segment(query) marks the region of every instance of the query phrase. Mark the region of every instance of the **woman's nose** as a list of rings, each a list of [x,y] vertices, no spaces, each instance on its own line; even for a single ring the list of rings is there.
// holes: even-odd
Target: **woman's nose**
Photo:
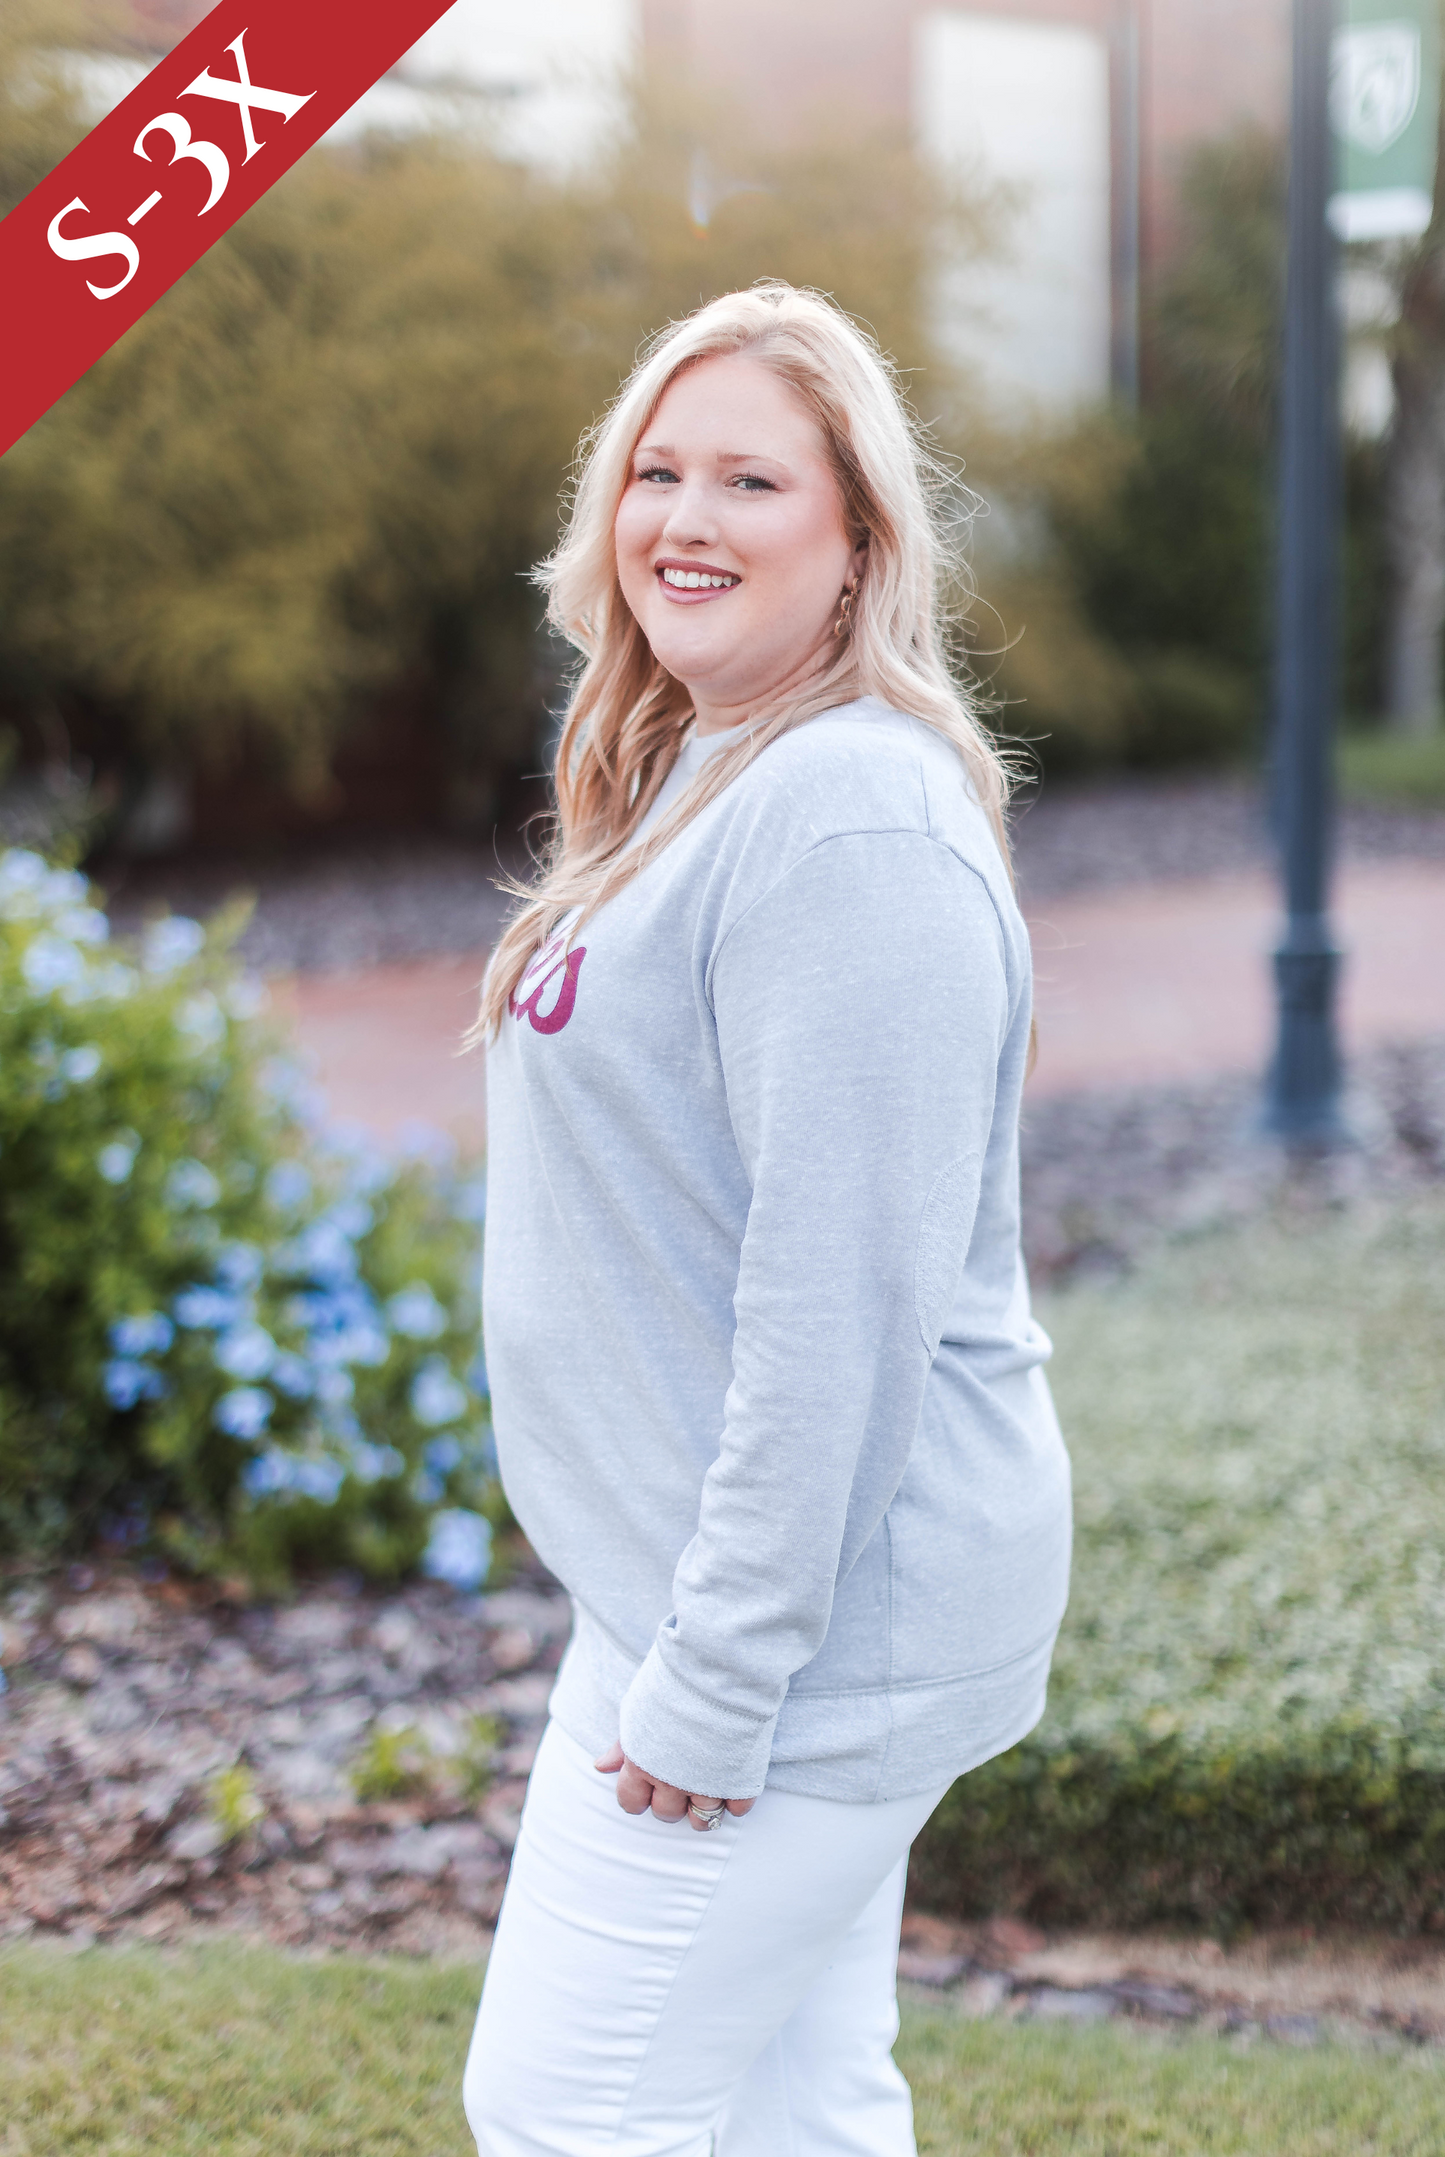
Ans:
[[[689,544],[706,544],[714,542],[717,536],[717,522],[708,502],[708,490],[704,487],[685,482],[671,492],[669,511],[663,533],[665,543],[680,548]]]

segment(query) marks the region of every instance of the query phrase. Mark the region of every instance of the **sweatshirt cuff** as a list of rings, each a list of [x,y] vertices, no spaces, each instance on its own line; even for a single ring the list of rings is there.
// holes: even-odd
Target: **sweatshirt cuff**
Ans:
[[[619,1719],[620,1739],[626,1756],[648,1775],[694,1794],[727,1799],[753,1798],[763,1790],[770,1761],[776,1714],[763,1721],[702,1694],[667,1669],[655,1642],[622,1698]]]

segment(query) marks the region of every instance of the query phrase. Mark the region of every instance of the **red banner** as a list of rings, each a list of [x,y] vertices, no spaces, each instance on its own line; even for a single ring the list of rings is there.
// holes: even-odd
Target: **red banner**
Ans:
[[[9,447],[442,16],[452,0],[223,0],[0,225],[0,290],[7,296],[0,352],[0,455]]]

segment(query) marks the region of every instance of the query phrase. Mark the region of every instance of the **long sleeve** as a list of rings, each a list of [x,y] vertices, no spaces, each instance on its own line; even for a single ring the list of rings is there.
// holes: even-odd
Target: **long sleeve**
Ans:
[[[732,1371],[717,1454],[704,1477],[697,1529],[675,1568],[672,1607],[621,1703],[623,1747],[647,1772],[682,1787],[726,1797],[752,1796],[764,1787],[775,1721],[791,1680],[823,1643],[836,1589],[880,1524],[909,1462],[931,1362],[968,1254],[991,1123],[1000,1050],[1012,1020],[1003,931],[985,881],[947,845],[923,831],[900,829],[828,837],[790,867],[723,937],[711,967],[711,996],[729,1114],[750,1192],[736,1291]]]

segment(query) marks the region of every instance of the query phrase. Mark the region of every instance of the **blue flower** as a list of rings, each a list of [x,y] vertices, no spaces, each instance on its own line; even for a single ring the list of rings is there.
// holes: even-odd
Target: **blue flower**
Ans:
[[[95,946],[108,942],[110,931],[109,923],[103,912],[91,905],[71,905],[56,916],[53,925],[59,933],[80,944]]]
[[[289,1321],[304,1328],[308,1334],[307,1348],[314,1364],[331,1368],[349,1364],[381,1366],[390,1354],[390,1342],[371,1292],[360,1280],[348,1279],[318,1291],[304,1292],[291,1298],[285,1310]]]
[[[451,1208],[454,1218],[475,1225],[480,1225],[485,1221],[487,1190],[487,1181],[485,1175],[479,1175],[457,1186],[453,1195]]]
[[[338,1462],[325,1457],[293,1455],[277,1447],[272,1447],[247,1464],[242,1474],[243,1485],[252,1496],[262,1496],[289,1493],[305,1496],[325,1505],[333,1504],[345,1479],[345,1471]]]
[[[331,1209],[330,1218],[335,1227],[350,1241],[355,1241],[364,1236],[374,1224],[375,1216],[373,1208],[360,1196],[352,1195],[340,1201]]]
[[[255,976],[245,975],[236,978],[228,985],[225,995],[225,1008],[231,1018],[244,1022],[255,1019],[267,1005],[268,995],[264,982]]]
[[[60,910],[83,904],[88,900],[89,887],[85,878],[79,871],[48,868],[44,883],[43,898],[46,905],[53,910]]]
[[[421,1560],[421,1569],[429,1577],[444,1581],[462,1590],[474,1591],[483,1585],[490,1569],[492,1532],[489,1522],[479,1514],[462,1507],[441,1510],[433,1517],[428,1544]]]
[[[412,1481],[412,1495],[420,1505],[428,1510],[437,1505],[445,1494],[444,1480],[438,1477],[428,1469],[424,1468],[418,1470]]]
[[[390,1298],[386,1308],[393,1330],[407,1338],[425,1341],[437,1339],[448,1327],[447,1313],[428,1284],[419,1281],[408,1284]]]
[[[210,1286],[197,1285],[181,1291],[173,1301],[172,1309],[177,1323],[187,1330],[219,1330],[237,1323],[247,1308],[239,1296]]]
[[[326,1505],[334,1503],[345,1478],[345,1471],[337,1461],[322,1457],[307,1457],[295,1462],[292,1477],[292,1488],[299,1494]]]
[[[122,1358],[137,1358],[152,1354],[163,1354],[172,1344],[175,1329],[172,1320],[159,1311],[125,1317],[114,1322],[109,1330],[109,1342],[116,1355]]]
[[[442,1357],[432,1357],[419,1368],[411,1385],[409,1399],[412,1412],[418,1422],[429,1428],[455,1421],[465,1414],[471,1403],[466,1390]]]
[[[111,960],[103,965],[96,967],[91,978],[92,993],[98,997],[108,997],[118,1002],[126,1000],[134,993],[140,979],[134,968],[118,960]]]
[[[232,1327],[221,1335],[215,1346],[215,1359],[219,1367],[231,1377],[250,1382],[265,1378],[271,1371],[277,1359],[277,1345],[269,1332],[258,1323],[252,1322]]]
[[[461,1463],[463,1456],[463,1448],[459,1439],[452,1433],[430,1441],[425,1445],[423,1456],[428,1468],[437,1475],[445,1476]]]
[[[316,1373],[313,1381],[315,1395],[325,1406],[340,1407],[350,1403],[354,1396],[355,1382],[348,1370],[329,1366]]]
[[[138,1135],[128,1131],[104,1145],[96,1155],[96,1168],[103,1180],[114,1186],[120,1186],[129,1180],[141,1145]]]
[[[67,1051],[60,1059],[60,1072],[65,1079],[74,1084],[84,1083],[95,1076],[101,1068],[103,1058],[99,1047],[93,1044],[86,1044]]]
[[[487,1476],[495,1478],[499,1475],[499,1466],[494,1433],[490,1426],[486,1425],[467,1433],[467,1456],[469,1464]]]
[[[173,1015],[175,1027],[197,1052],[216,1046],[225,1038],[227,1021],[219,1003],[212,991],[204,990],[180,1002]]]
[[[213,1420],[218,1428],[228,1435],[244,1442],[253,1442],[265,1432],[269,1425],[274,1408],[273,1396],[264,1388],[253,1386],[240,1386],[232,1389],[220,1397],[213,1411]]]
[[[312,1397],[315,1382],[312,1370],[305,1358],[291,1351],[283,1351],[278,1354],[269,1374],[271,1385],[293,1400],[304,1400]]]
[[[163,1375],[137,1360],[124,1358],[111,1361],[103,1367],[103,1383],[106,1397],[111,1406],[122,1411],[131,1410],[142,1400],[157,1400],[165,1397],[168,1387]]]
[[[483,1351],[480,1347],[466,1373],[466,1381],[474,1393],[482,1399],[487,1401],[490,1397],[489,1379]]]
[[[369,1485],[384,1478],[393,1478],[403,1473],[406,1465],[404,1457],[396,1447],[375,1445],[359,1437],[349,1445],[348,1454],[351,1472],[359,1482]]]
[[[299,1122],[316,1126],[324,1124],[326,1109],[325,1094],[308,1079],[306,1075],[291,1058],[277,1057],[269,1060],[260,1070],[259,1081],[263,1090]]]
[[[79,983],[85,976],[85,960],[76,945],[68,939],[46,932],[34,938],[26,948],[22,961],[22,971],[28,987],[37,995],[49,995]]]
[[[265,1255],[258,1245],[240,1242],[225,1245],[216,1258],[216,1272],[219,1280],[226,1288],[239,1292],[250,1292],[260,1284],[265,1272]]]
[[[27,849],[9,848],[0,853],[0,918],[17,919],[33,918],[40,908],[41,898],[50,872],[43,858]]]
[[[367,1197],[385,1188],[394,1180],[396,1171],[392,1161],[363,1126],[354,1123],[332,1122],[324,1132],[323,1141],[328,1151],[346,1163],[346,1187],[349,1195]]]
[[[324,1283],[341,1283],[355,1278],[359,1260],[351,1240],[335,1221],[324,1218],[313,1223],[274,1253],[274,1264],[279,1272],[296,1277],[305,1277]]]
[[[273,1447],[245,1464],[241,1478],[244,1487],[252,1496],[263,1496],[287,1489],[290,1485],[291,1457]]]
[[[216,1176],[201,1162],[193,1158],[185,1158],[174,1164],[167,1177],[166,1194],[167,1202],[178,1209],[191,1210],[206,1210],[215,1205],[220,1198],[221,1188]]]
[[[152,923],[146,930],[143,947],[143,965],[149,974],[162,976],[171,973],[193,960],[205,945],[205,932],[198,922],[183,916],[171,916]]]
[[[355,1364],[377,1368],[387,1360],[390,1350],[388,1338],[376,1327],[364,1323],[334,1327],[314,1333],[308,1345],[314,1362],[329,1369]]]
[[[296,1212],[308,1202],[312,1189],[312,1178],[309,1171],[300,1161],[284,1160],[275,1164],[268,1175],[265,1188],[269,1202],[283,1212]]]
[[[77,909],[91,911],[86,904],[89,888],[86,879],[76,871],[53,869],[37,854],[25,848],[0,849],[0,919],[21,921],[39,919],[42,915],[63,916]],[[63,919],[57,924],[66,935],[73,932]]]

